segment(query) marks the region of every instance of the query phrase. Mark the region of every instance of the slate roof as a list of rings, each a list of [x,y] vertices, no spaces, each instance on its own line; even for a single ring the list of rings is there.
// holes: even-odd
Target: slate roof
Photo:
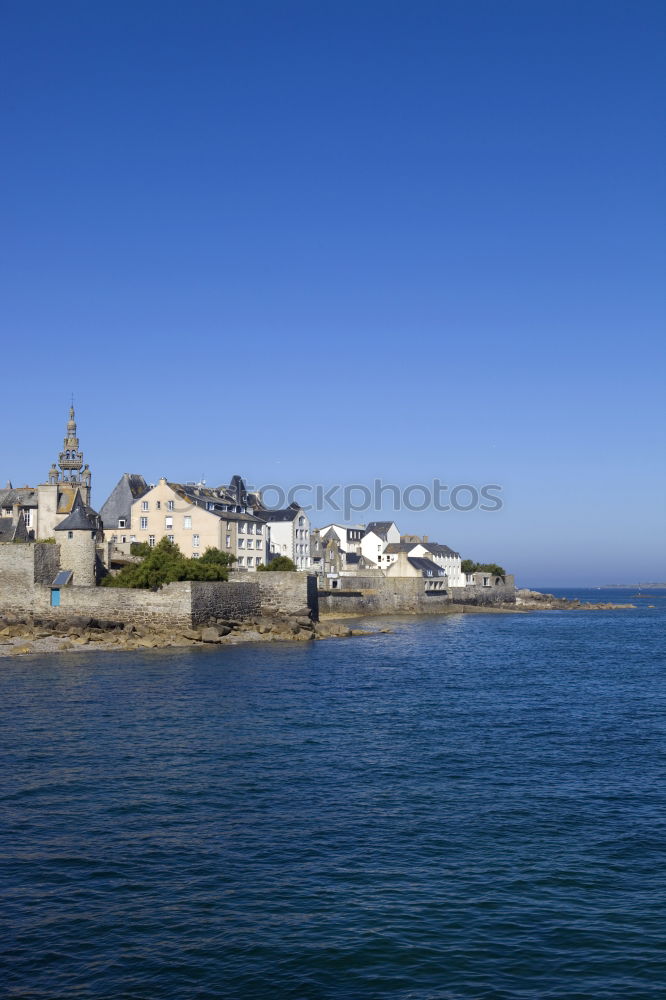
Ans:
[[[13,541],[14,537],[15,528],[12,517],[2,517],[0,520],[0,542],[9,542]]]
[[[459,553],[456,552],[449,547],[445,545],[437,543],[428,543],[422,542],[416,544],[421,544],[428,551],[433,554],[437,555],[459,557]]]
[[[0,491],[0,507],[9,508],[18,502],[22,507],[33,508],[37,508],[38,504],[38,499],[37,488],[26,486],[22,488],[11,488]]]
[[[374,521],[367,524],[364,535],[366,535],[373,531],[378,537],[386,541],[388,532],[394,522],[390,521]]]
[[[413,567],[422,571],[425,575],[430,576],[441,577],[446,575],[444,570],[429,559],[418,557],[409,557],[408,561]]]
[[[214,489],[187,484],[170,482],[166,484],[182,499],[191,504],[201,508],[223,520],[236,521],[242,521],[254,523],[264,523],[264,519],[256,515],[243,512],[224,510],[225,507],[239,505],[236,498],[223,491],[227,488]],[[208,506],[212,504],[212,510]]]
[[[345,560],[347,564],[359,564],[361,559],[360,555],[356,553],[349,553],[349,552],[345,554]]]
[[[415,548],[415,545],[420,543],[412,543],[401,542],[397,543],[389,543],[386,547],[384,551],[385,554],[398,554],[401,552],[408,552]]]
[[[128,529],[131,527],[131,504],[149,491],[149,487],[143,476],[136,474],[129,474],[125,472],[100,510],[100,515],[105,529],[116,529],[118,525],[118,520],[124,518]]]
[[[59,524],[55,526],[55,531],[92,530],[97,530],[101,525],[101,517],[92,508],[85,506],[79,490],[77,490],[70,514]]]
[[[267,523],[284,522],[293,521],[301,513],[302,509],[297,504],[293,504],[284,509],[265,509],[257,512],[258,516]]]

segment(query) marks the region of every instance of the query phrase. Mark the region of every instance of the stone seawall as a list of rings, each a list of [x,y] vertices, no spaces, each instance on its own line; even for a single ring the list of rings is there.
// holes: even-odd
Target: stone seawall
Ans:
[[[316,578],[300,573],[233,574],[229,582],[180,582],[170,584],[156,591],[116,588],[69,586],[60,588],[58,607],[51,607],[51,586],[60,568],[60,545],[46,543],[1,543],[0,548],[0,611],[23,615],[36,615],[45,621],[54,622],[80,617],[165,629],[199,626],[214,618],[241,620],[259,616],[303,614],[309,607],[316,619]]]
[[[318,615],[317,581],[314,575],[298,572],[276,572],[267,571],[248,574],[232,571],[229,581],[251,581],[250,585],[258,587],[262,613],[270,615],[276,613],[297,614],[309,609],[315,619]],[[244,587],[249,583],[243,582]]]
[[[319,590],[319,609],[322,616],[334,617],[338,615],[440,614],[451,610],[452,606],[459,604],[474,606],[493,606],[515,602],[515,588],[513,578],[508,576],[505,582],[489,587],[450,588],[446,590],[428,589],[428,581],[422,578],[409,578],[341,577],[336,581],[338,586]]]

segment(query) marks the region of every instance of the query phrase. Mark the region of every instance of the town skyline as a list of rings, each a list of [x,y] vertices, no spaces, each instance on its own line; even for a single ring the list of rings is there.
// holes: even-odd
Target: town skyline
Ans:
[[[5,93],[2,207],[5,251],[0,276],[4,341],[22,356],[3,380],[3,399],[14,433],[0,448],[2,476],[33,483],[45,477],[61,435],[62,416],[73,392],[98,507],[123,472],[209,483],[239,473],[256,485],[396,483],[500,484],[504,507],[492,513],[372,511],[366,517],[396,516],[403,530],[439,538],[470,557],[507,563],[526,584],[546,585],[664,578],[663,465],[664,273],[666,269],[662,43],[666,15],[662,4],[469,4],[337,4],[329,9],[292,0],[243,9],[204,0],[192,10],[148,5],[14,5],[5,12],[0,75]]]

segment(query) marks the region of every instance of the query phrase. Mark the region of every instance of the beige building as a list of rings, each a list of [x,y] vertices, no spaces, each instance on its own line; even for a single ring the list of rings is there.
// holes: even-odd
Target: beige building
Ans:
[[[203,485],[171,483],[162,477],[159,482],[131,504],[131,540],[155,545],[165,536],[177,545],[187,558],[198,558],[209,548],[217,548],[235,556],[238,568],[252,571],[266,562],[268,527],[241,502],[232,502],[237,499],[224,490],[207,488]]]

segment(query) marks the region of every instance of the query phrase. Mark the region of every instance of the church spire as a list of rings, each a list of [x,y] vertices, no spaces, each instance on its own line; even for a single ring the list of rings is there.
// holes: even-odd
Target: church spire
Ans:
[[[63,480],[75,483],[81,482],[81,471],[83,467],[83,455],[79,447],[79,440],[77,436],[77,428],[73,400],[69,410],[69,419],[67,425],[67,433],[63,443],[63,449],[60,454],[58,463]]]

